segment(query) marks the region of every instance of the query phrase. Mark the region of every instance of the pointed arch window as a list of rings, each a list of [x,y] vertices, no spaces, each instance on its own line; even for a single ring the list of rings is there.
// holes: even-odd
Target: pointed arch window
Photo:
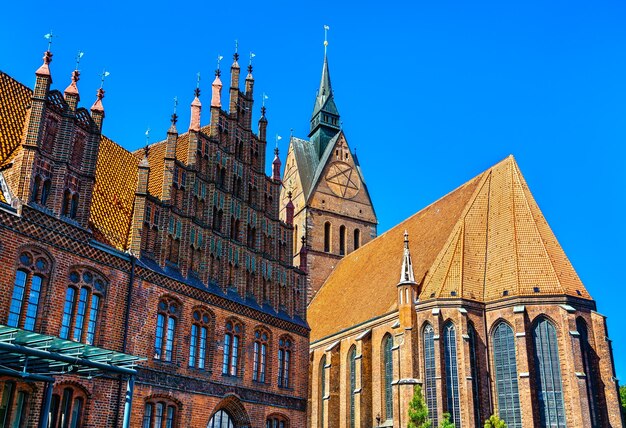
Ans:
[[[425,367],[424,386],[426,403],[434,426],[438,425],[437,410],[437,399],[436,376],[435,356],[434,335],[434,330],[431,324],[426,324],[423,330],[424,365]]]
[[[349,388],[348,392],[349,398],[349,428],[356,428],[355,415],[356,386],[356,347],[352,346],[348,353],[349,383]]]
[[[393,338],[387,334],[383,340],[383,380],[383,391],[384,403],[385,419],[390,421],[393,417],[393,396],[392,392],[393,370],[393,360],[392,356]]]
[[[254,334],[255,342],[254,340],[253,365],[253,380],[259,382],[264,383],[266,380],[267,352],[268,352],[269,334],[263,329],[257,329]]]
[[[228,376],[238,376],[239,372],[238,370],[241,338],[243,331],[242,325],[238,321],[232,320],[226,321],[226,330],[224,338],[223,355],[222,374]]]
[[[541,425],[552,427],[566,427],[563,396],[561,373],[558,350],[558,343],[556,329],[552,323],[544,317],[541,317],[535,324],[533,328],[533,335],[535,355],[535,367],[537,390],[537,395]]]
[[[320,361],[319,370],[320,376],[319,374],[318,396],[319,422],[318,424],[320,428],[325,428],[325,413],[324,408],[325,396],[326,374],[326,355],[323,355]]]
[[[106,282],[101,276],[89,270],[76,268],[72,270],[69,275],[69,284],[66,293],[61,328],[59,335],[62,339],[68,339],[92,345],[94,344],[101,304],[106,288]]]
[[[444,343],[446,384],[447,410],[451,417],[451,421],[459,428],[461,427],[460,404],[459,390],[458,367],[457,354],[456,331],[454,324],[448,321],[444,327]]]
[[[163,298],[158,302],[157,325],[155,339],[155,351],[154,358],[159,360],[171,362],[173,358],[175,336],[177,319],[180,312],[180,307],[178,303],[172,299]]]
[[[346,253],[346,227],[342,224],[339,229],[339,241],[340,246],[339,251],[340,255],[345,255]]]
[[[232,417],[227,412],[223,410],[219,410],[219,411],[215,413],[209,422],[206,428],[235,428],[235,426]]]
[[[288,420],[284,417],[279,415],[271,415],[266,421],[266,428],[289,428],[289,424]]]
[[[585,381],[592,428],[595,428],[601,426],[602,422],[600,418],[600,412],[598,406],[598,393],[596,372],[594,369],[594,363],[593,358],[594,352],[589,340],[589,333],[586,322],[580,316],[576,321],[577,331],[579,332],[581,353],[585,375]]]
[[[519,397],[515,342],[513,331],[509,325],[501,321],[494,330],[493,335],[493,348],[497,397],[498,403],[499,417],[506,423],[509,428],[522,428],[521,414]]]
[[[331,251],[331,223],[329,222],[325,222],[324,227],[324,252],[328,252],[327,253]]]
[[[51,191],[51,179],[47,178],[43,182],[41,193],[40,204],[44,206],[46,205]]]
[[[482,428],[481,409],[480,380],[478,369],[476,346],[477,346],[476,339],[476,332],[473,324],[468,322],[468,328],[470,359],[472,382],[472,389],[474,410],[475,428]]]
[[[198,309],[193,311],[193,321],[191,329],[189,360],[189,366],[203,370],[206,368],[206,364],[208,353],[208,347],[211,317],[207,311],[200,309]]]
[[[286,388],[290,387],[291,377],[291,367],[292,351],[293,341],[288,337],[282,337],[279,341],[278,364],[279,362],[278,373],[278,386],[281,387]]]
[[[22,252],[18,259],[18,268],[16,272],[7,323],[8,326],[22,328],[25,330],[34,331],[40,314],[40,299],[45,281],[49,277],[50,271],[50,263],[47,257],[40,252],[34,249],[29,249]]]

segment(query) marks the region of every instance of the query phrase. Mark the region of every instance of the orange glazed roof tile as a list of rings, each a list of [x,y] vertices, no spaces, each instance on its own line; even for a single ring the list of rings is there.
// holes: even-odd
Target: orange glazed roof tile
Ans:
[[[23,85],[6,74],[0,71],[0,169],[10,163],[17,153],[21,143],[24,125],[32,93],[31,89]]]
[[[402,261],[403,234],[405,229],[409,232],[415,278],[421,284],[420,301],[441,298],[455,299],[462,298],[483,302],[489,302],[513,296],[566,295],[591,299],[538,207],[514,159],[512,155],[349,255],[342,260],[310,303],[307,316],[311,329],[312,342],[398,309],[396,287]]]
[[[137,179],[138,166],[139,160],[134,155],[103,135],[101,139],[100,148],[96,168],[94,189],[90,217],[90,224],[97,239],[121,250],[128,249]]]
[[[121,250],[127,249],[136,187],[138,161],[135,156],[102,134],[95,176],[95,184],[89,222],[97,239]],[[21,148],[23,130],[32,93],[31,89],[23,85],[4,73],[0,71],[0,169],[9,165]]]

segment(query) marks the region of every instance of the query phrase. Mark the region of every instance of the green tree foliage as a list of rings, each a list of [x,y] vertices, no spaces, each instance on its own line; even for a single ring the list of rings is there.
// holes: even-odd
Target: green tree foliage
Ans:
[[[443,415],[443,419],[440,424],[439,427],[440,428],[455,428],[455,425],[450,420],[451,415],[448,413],[444,413]]]
[[[414,385],[414,394],[408,408],[409,419],[408,428],[432,428],[432,424],[429,418],[428,409],[424,400],[421,387],[420,385]]]
[[[619,396],[622,402],[622,414],[625,420],[626,418],[626,385],[623,385],[619,387]]]
[[[484,428],[507,428],[507,426],[505,422],[500,419],[497,415],[492,415],[485,421]]]

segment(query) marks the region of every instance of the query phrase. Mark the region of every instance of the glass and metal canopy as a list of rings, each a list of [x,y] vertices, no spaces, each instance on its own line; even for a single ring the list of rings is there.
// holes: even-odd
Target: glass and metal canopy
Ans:
[[[137,373],[135,368],[138,363],[147,359],[55,337],[6,326],[0,324],[0,375],[18,377],[26,381],[47,383],[47,388],[42,405],[42,410],[49,408],[54,376],[71,374],[79,376],[89,377],[106,374],[111,375],[119,375],[121,380],[127,380],[127,386],[126,403],[124,415],[124,427],[128,426],[133,389],[134,378]],[[47,419],[48,411],[42,411],[42,417],[39,426],[47,426]]]

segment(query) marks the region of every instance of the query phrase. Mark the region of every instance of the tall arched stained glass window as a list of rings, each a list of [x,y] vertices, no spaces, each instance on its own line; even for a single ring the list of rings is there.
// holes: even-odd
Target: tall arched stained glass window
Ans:
[[[325,388],[326,378],[325,374],[326,370],[326,356],[324,355],[321,359],[319,367],[319,380],[318,391],[319,399],[318,403],[319,415],[319,422],[318,424],[320,428],[324,428],[325,426],[324,421],[325,417],[324,408]]]
[[[498,402],[499,417],[506,423],[509,428],[522,428],[521,415],[519,397],[515,343],[513,331],[510,326],[501,321],[494,330],[493,335],[493,348],[497,396]]]
[[[447,410],[451,417],[451,420],[457,428],[461,427],[459,388],[457,354],[456,331],[453,322],[448,322],[444,327],[444,343],[446,376],[447,400]]]
[[[355,428],[356,425],[355,420],[355,406],[356,374],[356,348],[353,346],[348,353],[349,377],[349,392],[348,390],[349,398],[350,411],[349,416],[349,424],[350,428]]]
[[[383,366],[384,386],[383,393],[384,401],[385,419],[390,421],[393,417],[393,400],[392,391],[393,369],[392,349],[393,345],[393,338],[388,334],[383,340]]]
[[[482,427],[481,410],[481,398],[479,393],[480,389],[480,379],[478,369],[476,346],[476,332],[472,323],[468,323],[468,330],[470,354],[470,359],[472,382],[472,390],[473,396],[475,427],[480,428]]]
[[[580,338],[581,355],[584,369],[586,376],[585,381],[592,428],[595,428],[601,426],[600,413],[597,407],[598,400],[597,393],[596,377],[594,373],[592,357],[592,349],[589,340],[589,336],[587,326],[585,322],[582,318],[578,318],[576,322],[577,330],[579,332]]]
[[[438,426],[437,407],[437,398],[436,377],[435,358],[434,335],[433,327],[429,324],[424,327],[423,333],[424,361],[425,367],[424,386],[426,402],[432,422],[434,426]]]
[[[537,395],[541,426],[554,427],[566,427],[560,364],[558,352],[558,346],[556,330],[553,324],[545,318],[540,318],[535,324],[533,330],[533,336],[535,352],[535,368],[537,388]]]

